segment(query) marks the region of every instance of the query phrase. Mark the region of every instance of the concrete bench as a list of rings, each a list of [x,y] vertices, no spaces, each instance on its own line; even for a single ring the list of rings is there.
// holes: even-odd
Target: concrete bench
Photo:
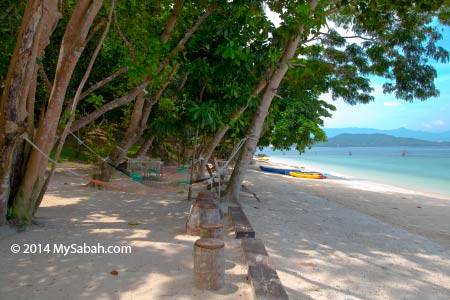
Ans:
[[[254,238],[255,236],[255,232],[249,221],[246,216],[242,210],[242,208],[238,206],[232,206],[234,207],[229,207],[229,210],[234,227],[235,231],[235,235],[236,239],[247,238]]]
[[[254,294],[254,299],[259,300],[289,300],[286,292],[275,270],[270,265],[269,256],[261,239],[242,239],[241,245],[248,265],[248,279],[250,280]]]

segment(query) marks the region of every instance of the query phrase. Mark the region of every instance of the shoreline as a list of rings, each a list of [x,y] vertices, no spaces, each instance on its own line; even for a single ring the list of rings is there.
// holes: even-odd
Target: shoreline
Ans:
[[[260,202],[251,197],[241,197],[240,203],[256,232],[257,238],[263,239],[272,262],[291,299],[372,299],[447,300],[450,296],[448,285],[450,278],[450,225],[447,221],[450,215],[450,201],[420,194],[402,193],[392,188],[383,190],[376,186],[371,190],[353,188],[358,181],[340,178],[320,180],[296,178],[284,175],[259,171],[259,163],[255,163],[248,172],[244,184],[259,196]]]
[[[368,178],[364,178],[361,176],[350,176],[350,175],[328,169],[326,165],[318,166],[313,163],[315,162],[302,162],[301,166],[300,166],[294,162],[286,162],[286,159],[280,159],[276,157],[269,156],[269,160],[264,162],[260,161],[256,163],[268,164],[272,166],[288,167],[310,171],[315,171],[320,172],[327,176],[327,179],[341,180],[344,185],[344,181],[349,185],[360,186],[360,188],[368,187],[370,189],[378,188],[380,190],[408,194],[419,195],[443,199],[450,200],[450,196],[442,193],[425,190],[415,187],[414,189],[395,183],[376,180]],[[332,165],[330,168],[333,169]]]

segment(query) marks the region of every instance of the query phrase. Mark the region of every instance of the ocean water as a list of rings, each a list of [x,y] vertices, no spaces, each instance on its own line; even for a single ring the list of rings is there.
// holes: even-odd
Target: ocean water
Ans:
[[[255,154],[262,153],[269,155],[274,162],[301,167],[306,165],[308,169],[315,168],[320,171],[333,175],[368,180],[392,185],[416,191],[450,196],[450,148],[426,147],[314,147],[299,155],[296,150],[287,151],[273,150],[267,147]]]

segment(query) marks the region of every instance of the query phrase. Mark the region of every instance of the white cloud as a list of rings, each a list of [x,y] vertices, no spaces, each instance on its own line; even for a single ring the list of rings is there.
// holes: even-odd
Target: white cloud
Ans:
[[[438,130],[442,128],[439,127],[443,127],[448,124],[447,123],[447,122],[443,120],[438,119],[433,121],[432,121],[428,123],[423,124],[423,127],[427,129],[434,129]]]
[[[442,120],[436,120],[431,123],[435,126],[442,126],[446,125],[446,122]]]
[[[390,102],[384,102],[384,106],[388,107],[392,107],[401,106],[401,103],[397,101],[394,101]]]

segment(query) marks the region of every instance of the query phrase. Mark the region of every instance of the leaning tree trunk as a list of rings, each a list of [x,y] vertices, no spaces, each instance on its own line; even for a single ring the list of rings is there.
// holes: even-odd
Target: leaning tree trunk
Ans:
[[[131,116],[130,124],[126,132],[120,142],[118,146],[113,150],[109,157],[109,163],[110,163],[116,166],[119,165],[126,156],[128,151],[133,144],[136,139],[137,129],[141,121],[142,116],[143,112],[143,107],[147,105],[148,101],[146,101],[144,92],[141,92],[137,97],[133,112]],[[112,175],[113,169],[106,164],[101,168],[101,174],[99,174],[99,179],[106,181],[109,181]]]
[[[25,133],[32,136],[33,130],[34,108],[34,97],[38,65],[36,65],[37,58],[42,57],[43,51],[48,44],[51,35],[61,15],[58,9],[58,0],[29,0],[26,7],[16,45],[10,64],[0,104],[0,226],[6,222],[9,207],[17,192],[17,187],[23,178],[24,150],[24,144],[21,136]]]
[[[35,137],[34,142],[40,151],[33,148],[25,168],[25,173],[11,207],[12,208],[13,216],[17,223],[26,224],[30,222],[35,206],[37,200],[45,180],[45,173],[48,160],[45,156],[49,155],[53,146],[56,132],[61,113],[64,100],[68,85],[73,73],[74,69],[83,50],[89,30],[96,16],[102,5],[102,0],[80,0],[77,4],[67,26],[62,42],[55,73],[53,85],[45,115],[40,121]]]
[[[152,134],[152,135],[148,137],[140,148],[137,154],[138,158],[140,156],[146,156],[156,137],[156,136]]]
[[[271,77],[266,89],[261,97],[260,103],[253,117],[251,124],[247,133],[247,140],[244,145],[240,156],[236,165],[235,166],[224,196],[226,201],[234,201],[238,200],[242,182],[244,180],[245,174],[251,161],[259,140],[261,134],[265,119],[267,117],[271,103],[284,76],[288,69],[288,61],[293,58],[294,55],[300,40],[300,34],[288,42],[284,53],[278,68]]]
[[[288,40],[283,55],[280,60],[277,68],[272,75],[264,92],[261,98],[260,103],[253,117],[251,124],[247,133],[247,140],[244,145],[240,156],[237,163],[234,168],[233,172],[227,187],[224,198],[225,201],[236,201],[239,199],[239,195],[244,178],[257,146],[259,139],[261,135],[263,126],[273,99],[276,94],[280,84],[288,70],[288,64],[291,59],[294,58],[295,53],[305,29],[305,27],[301,26],[298,31],[297,35],[293,38]],[[314,12],[318,3],[318,0],[312,0],[310,3],[311,8],[310,13]]]
[[[204,173],[206,169],[206,165],[209,161],[213,153],[213,152],[222,140],[226,133],[231,127],[230,123],[237,120],[245,111],[249,106],[248,102],[245,106],[236,111],[230,119],[230,122],[221,127],[215,134],[213,138],[201,152],[199,156],[200,162],[200,166],[199,179],[204,178]],[[264,88],[267,84],[267,80],[263,78],[253,90],[251,94],[251,98],[257,96]]]
[[[111,177],[113,169],[108,165],[111,164],[116,166],[122,162],[128,151],[138,140],[144,132],[147,127],[147,123],[152,107],[160,98],[175,74],[179,67],[178,62],[174,67],[166,80],[159,89],[156,95],[152,97],[151,101],[147,101],[141,109],[142,111],[136,111],[140,108],[135,106],[132,119],[134,115],[140,116],[140,120],[137,124],[132,120],[128,128],[124,138],[119,145],[119,147],[113,150],[112,154],[110,155],[109,164],[105,164],[101,169],[101,173],[98,177],[105,181],[109,181]],[[184,46],[196,31],[199,27],[214,10],[215,6],[210,6],[206,11],[185,34],[175,47],[171,50],[171,55],[160,62],[160,64],[157,70],[157,74],[160,74],[166,68],[170,61],[169,57],[175,55],[184,48]],[[163,35],[167,34],[167,27]],[[177,2],[180,6],[183,2]],[[173,28],[171,24],[169,27]]]

